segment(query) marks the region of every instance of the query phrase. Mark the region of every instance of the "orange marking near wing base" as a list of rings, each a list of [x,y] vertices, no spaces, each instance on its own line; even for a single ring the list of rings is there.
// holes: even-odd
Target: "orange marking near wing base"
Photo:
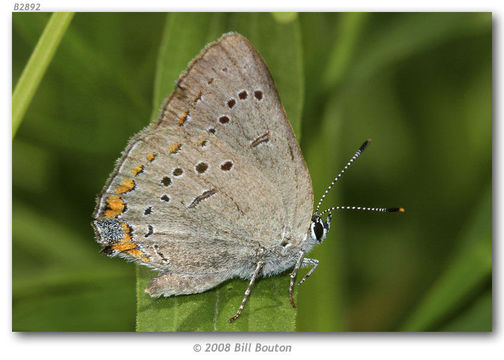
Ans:
[[[137,249],[137,245],[130,240],[132,240],[131,229],[129,225],[125,223],[121,223],[121,226],[123,230],[124,234],[121,240],[117,243],[113,245],[112,244],[112,249],[122,252],[127,252],[134,249]]]
[[[107,204],[105,212],[106,217],[110,218],[116,216],[117,216],[123,213],[125,209],[125,202],[119,196],[115,195],[111,196],[107,199]]]
[[[137,249],[137,245],[130,241],[126,242],[122,242],[112,245],[112,249],[115,250],[122,252],[128,252],[134,249]]]
[[[133,190],[135,187],[135,182],[131,179],[124,179],[122,183],[116,190],[117,193],[121,194],[126,193]]]
[[[124,234],[123,238],[119,241],[122,242],[127,242],[131,241],[132,237],[131,232],[131,228],[125,223],[121,223],[122,229],[123,227]]]
[[[148,258],[143,255],[145,255],[141,250],[137,249],[131,249],[126,251],[127,254],[136,258],[142,258],[143,261],[147,261],[145,260],[146,258],[148,262],[149,260]]]
[[[131,256],[141,260],[145,262],[149,262],[151,260],[147,257],[146,257],[144,252],[140,250],[136,244],[132,240],[132,233],[131,235],[132,230],[130,226],[126,223],[120,223],[124,231],[124,235],[122,239],[116,244],[112,245],[112,249],[120,252],[124,252]]]

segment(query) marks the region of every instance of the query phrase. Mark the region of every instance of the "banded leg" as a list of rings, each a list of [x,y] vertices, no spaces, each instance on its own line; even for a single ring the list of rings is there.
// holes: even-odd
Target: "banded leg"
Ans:
[[[258,275],[263,265],[263,261],[262,263],[261,261],[257,263],[257,266],[252,276],[249,284],[245,292],[242,302],[235,315],[228,320],[229,322],[230,323],[237,319],[240,315],[242,312],[249,294],[250,294],[251,290],[256,278]]]
[[[303,262],[304,255],[304,251],[300,251],[298,259],[293,270],[290,275],[289,297],[289,300],[294,309],[295,307],[296,309],[295,301],[294,303],[293,296],[293,289],[295,278],[300,267]]]
[[[314,272],[317,267],[319,263],[319,261],[315,259],[304,258],[301,266],[314,265],[298,284],[299,285],[300,285]]]

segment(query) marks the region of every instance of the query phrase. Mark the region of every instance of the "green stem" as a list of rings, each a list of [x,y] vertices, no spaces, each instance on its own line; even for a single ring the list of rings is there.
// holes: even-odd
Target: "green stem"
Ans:
[[[56,50],[70,22],[75,13],[54,13],[51,17],[42,34],[28,62],[23,71],[14,91],[12,99],[12,137],[14,137],[25,113],[46,70],[53,57]]]

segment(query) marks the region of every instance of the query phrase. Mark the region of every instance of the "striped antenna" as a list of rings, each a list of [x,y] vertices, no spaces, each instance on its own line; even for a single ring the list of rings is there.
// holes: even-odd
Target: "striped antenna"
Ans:
[[[321,216],[327,213],[331,213],[334,210],[360,210],[378,212],[405,212],[404,208],[375,208],[356,206],[336,206],[329,209],[324,210],[320,215]]]
[[[338,175],[337,175],[328,187],[322,196],[316,208],[315,213],[317,213],[324,199],[335,183],[340,179],[343,174],[350,166],[362,153],[370,143],[372,139],[368,139],[363,143],[353,156],[348,162]],[[325,214],[328,211],[324,211]]]

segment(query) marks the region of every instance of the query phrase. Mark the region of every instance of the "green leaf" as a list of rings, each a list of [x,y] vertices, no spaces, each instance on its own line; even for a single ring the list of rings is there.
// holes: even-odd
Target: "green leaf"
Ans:
[[[25,113],[33,97],[44,74],[53,57],[68,26],[73,17],[74,13],[54,13],[50,19],[41,36],[26,66],[23,71],[14,91],[12,99],[12,137],[14,137]]]
[[[458,316],[443,326],[435,330],[439,331],[450,332],[487,332],[492,331],[492,292],[489,290],[481,296],[477,298],[475,302]]]
[[[241,33],[253,43],[264,58],[272,73],[284,104],[288,116],[299,140],[301,130],[302,92],[303,81],[299,25],[296,18],[288,22],[278,21],[270,14],[219,14],[176,13],[168,16],[159,55],[158,66],[155,82],[154,107],[153,119],[157,116],[158,110],[164,99],[169,96],[179,75],[208,42],[216,40],[225,32],[234,31]],[[289,274],[257,281],[249,297],[242,315],[230,325],[227,320],[237,311],[249,281],[243,280],[232,280],[204,293],[166,298],[154,299],[145,294],[144,289],[156,273],[146,268],[137,267],[137,331],[206,331],[294,331],[296,314],[288,300]]]
[[[442,321],[448,315],[452,314],[475,294],[484,282],[491,278],[492,270],[492,208],[491,189],[488,189],[469,227],[463,231],[460,237],[460,249],[439,279],[436,282],[402,328],[402,331],[427,331]],[[491,307],[487,309],[491,315]]]
[[[348,67],[352,58],[359,39],[362,35],[363,25],[366,19],[370,15],[367,13],[344,13],[339,24],[338,41],[335,42],[329,57],[324,78],[324,88],[338,84]]]
[[[274,19],[280,23],[288,23],[296,20],[298,16],[298,14],[294,12],[276,12],[272,14],[274,18]]]

